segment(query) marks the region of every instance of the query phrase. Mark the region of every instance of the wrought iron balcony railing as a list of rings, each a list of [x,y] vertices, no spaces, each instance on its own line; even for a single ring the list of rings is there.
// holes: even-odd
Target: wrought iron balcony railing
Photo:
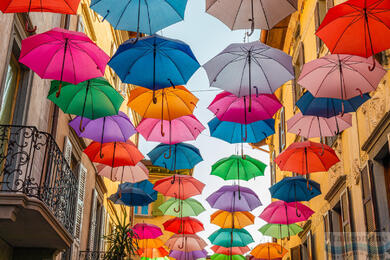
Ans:
[[[71,170],[62,153],[54,139],[50,134],[44,132],[38,131],[36,127],[28,126],[0,125],[0,192],[22,193],[29,197],[33,197],[42,201],[51,211],[60,223],[73,235],[78,185],[78,179]]]
[[[105,252],[103,251],[92,251],[86,250],[88,251],[80,251],[79,254],[79,260],[98,260],[105,259]]]

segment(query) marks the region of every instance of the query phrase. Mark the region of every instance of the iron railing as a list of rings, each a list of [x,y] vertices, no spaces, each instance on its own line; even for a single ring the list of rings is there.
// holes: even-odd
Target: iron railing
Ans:
[[[69,233],[73,235],[76,206],[78,183],[78,178],[71,170],[62,153],[54,139],[51,135],[45,132],[38,131],[36,127],[30,126],[0,125],[0,192],[22,193],[30,197],[36,198],[42,201],[51,211],[57,219],[66,229]]]
[[[103,251],[91,251],[87,250],[85,251],[80,251],[79,254],[79,260],[98,260],[105,259],[105,252]]]

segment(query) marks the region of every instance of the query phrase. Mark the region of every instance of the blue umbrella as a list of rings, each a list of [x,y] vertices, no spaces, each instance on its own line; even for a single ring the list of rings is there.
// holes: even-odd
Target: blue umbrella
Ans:
[[[90,7],[97,13],[99,14],[109,21],[115,29],[138,32],[136,34],[143,33],[150,35],[166,27],[184,19],[184,15],[187,3],[187,0],[174,1],[170,0],[157,0],[153,1],[149,0],[92,0]]]
[[[233,122],[221,121],[216,117],[208,122],[209,127],[211,136],[215,137],[230,143],[256,143],[275,133],[274,125],[276,120],[270,119],[258,121],[246,125],[238,123]]]
[[[148,155],[154,165],[160,166],[168,169],[172,171],[182,169],[192,169],[195,165],[203,160],[198,149],[192,145],[184,143],[179,143],[171,145],[167,144],[160,144],[153,149],[153,150],[148,153]],[[171,153],[171,156],[168,154]]]
[[[117,204],[129,206],[145,206],[149,204],[154,201],[156,200],[152,198],[152,197],[142,190],[138,188],[132,187],[119,188],[118,191],[110,196],[109,199],[110,200]]]
[[[155,199],[156,201],[158,192],[152,188],[155,186],[148,180],[143,180],[143,181],[136,183],[129,183],[127,182],[119,185],[119,187],[121,190],[126,189],[132,187],[137,188],[142,190],[150,196],[154,201]]]
[[[138,41],[131,39],[120,45],[117,51],[108,63],[111,68],[113,68],[123,82],[151,89],[153,91],[167,87],[186,84],[190,78],[200,66],[189,46],[181,41],[171,39],[156,35],[144,37]],[[156,101],[155,96],[152,100]]]
[[[288,202],[304,201],[308,201],[317,196],[321,194],[320,184],[314,181],[306,179],[300,176],[295,177],[286,177],[282,180],[276,183],[269,188],[272,198],[274,198]]]
[[[309,115],[323,117],[327,117],[327,118],[339,115],[343,112],[345,113],[354,112],[365,102],[370,99],[369,94],[365,94],[361,96],[357,96],[347,100],[343,100],[334,98],[325,98],[321,97],[317,98],[307,91],[303,95],[296,103],[296,104],[301,111],[303,115]]]

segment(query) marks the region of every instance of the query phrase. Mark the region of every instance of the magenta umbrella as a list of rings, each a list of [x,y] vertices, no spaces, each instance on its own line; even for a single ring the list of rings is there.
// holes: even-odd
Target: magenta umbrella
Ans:
[[[141,162],[139,162],[134,166],[125,166],[115,167],[113,168],[107,165],[102,164],[98,164],[96,167],[97,169],[98,175],[103,176],[112,180],[113,181],[127,182],[134,183],[140,182],[149,178],[149,171],[145,165]]]
[[[181,142],[195,140],[197,137],[205,128],[194,115],[187,115],[171,120],[163,120],[163,129],[168,129],[168,134],[161,135],[161,119],[151,118],[144,118],[137,127],[137,131],[148,141],[152,141],[159,142],[167,144],[176,144]]]
[[[274,201],[265,208],[259,217],[271,224],[281,224],[286,225],[293,224],[299,222],[306,221],[314,212],[313,210],[301,203],[297,202],[292,202],[288,203],[283,201]]]
[[[298,81],[299,84],[309,90],[314,97],[338,98],[337,99],[347,100],[359,95],[375,90],[382,78],[386,73],[382,66],[375,60],[376,66],[371,72],[369,68],[372,64],[371,59],[357,56],[340,54],[334,54],[325,56],[307,63],[304,65]]]
[[[22,42],[22,47],[19,61],[30,68],[42,78],[68,82],[74,84],[94,78],[103,76],[109,56],[102,50],[87,36],[84,33],[71,31],[59,28],[54,28],[52,30],[26,38]],[[59,96],[62,84],[60,84],[57,94],[57,98]]]
[[[257,121],[264,120],[272,118],[275,113],[283,106],[276,97],[276,96],[272,94],[268,94],[252,95],[251,112],[248,112],[249,100],[246,96],[240,97],[235,96],[231,93],[224,91],[216,96],[208,108],[210,110],[216,115],[219,120],[233,122],[243,124],[249,124]]]
[[[134,225],[133,230],[138,236],[139,239],[154,239],[164,234],[162,232],[160,228],[160,227],[157,226],[152,224],[143,223],[139,223],[139,224]]]

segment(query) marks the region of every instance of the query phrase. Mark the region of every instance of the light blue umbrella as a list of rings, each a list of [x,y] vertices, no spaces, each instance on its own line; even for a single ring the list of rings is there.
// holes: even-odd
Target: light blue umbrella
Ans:
[[[146,193],[154,200],[156,200],[158,192],[152,188],[155,186],[148,180],[143,180],[143,181],[135,183],[129,183],[127,182],[119,185],[120,190],[121,189],[124,189],[132,187],[137,188],[142,190]]]
[[[238,229],[226,228],[224,229],[220,229],[211,234],[208,238],[212,244],[224,247],[242,247],[246,246],[254,241],[252,237],[248,231],[244,229]]]

